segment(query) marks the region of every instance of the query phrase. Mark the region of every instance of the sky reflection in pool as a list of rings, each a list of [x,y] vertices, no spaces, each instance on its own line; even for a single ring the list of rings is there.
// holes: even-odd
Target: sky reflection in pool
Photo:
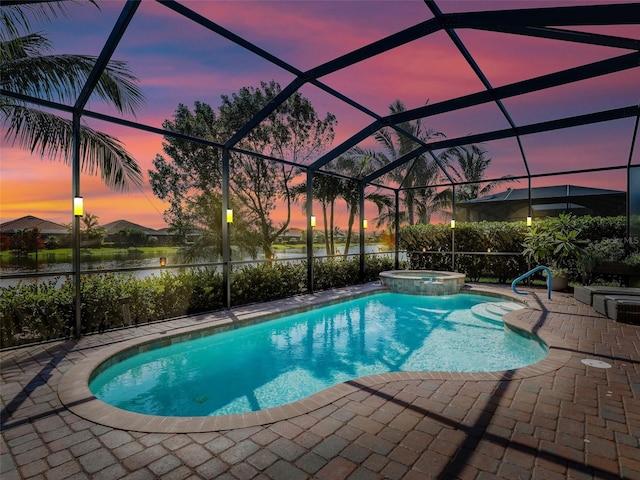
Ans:
[[[139,413],[167,416],[198,416],[231,414],[264,409],[296,401],[341,382],[376,373],[404,371],[435,371],[480,372],[506,370],[536,363],[546,356],[547,349],[538,342],[504,329],[501,323],[482,320],[474,316],[469,309],[475,304],[497,299],[467,294],[428,297],[390,293],[381,293],[263,323],[140,353],[107,368],[91,381],[90,388],[99,399],[116,407]]]

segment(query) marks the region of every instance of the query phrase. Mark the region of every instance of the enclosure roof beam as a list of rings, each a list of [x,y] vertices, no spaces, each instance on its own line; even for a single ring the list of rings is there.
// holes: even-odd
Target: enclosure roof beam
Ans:
[[[634,105],[625,107],[565,118],[516,127],[515,134],[519,136],[573,127],[637,116],[640,110],[640,106]],[[513,137],[515,130],[510,128],[439,141],[415,149],[397,160],[386,165],[377,171],[362,179],[366,182],[371,181],[405,163],[428,150],[437,150]]]
[[[141,0],[131,0],[126,3],[99,55],[94,66],[87,79],[74,105],[74,113],[80,113],[85,106],[99,81],[120,41],[132,19],[140,4]]]
[[[488,27],[482,30],[518,35],[565,41],[576,43],[595,45],[616,48],[632,50],[640,50],[640,40],[615,36],[553,28],[503,25],[498,27]]]
[[[156,0],[162,5],[170,9],[192,21],[253,53],[287,71],[298,77],[303,76],[303,72],[270,53],[239,36],[174,0]]]
[[[490,92],[494,90],[493,87],[454,29],[446,27],[445,31],[460,53],[484,86],[486,90]],[[512,129],[515,129],[516,125],[507,109],[501,100],[492,95],[494,102]],[[437,19],[441,19],[443,15],[441,11],[434,1],[426,0],[427,5]],[[529,167],[519,136],[515,135],[520,150],[523,163],[527,173],[531,173]],[[431,154],[438,165],[441,165],[436,156]],[[447,177],[451,180],[450,176]]]
[[[458,28],[469,28],[484,29],[505,26],[525,26],[529,27],[572,26],[621,25],[635,24],[640,23],[640,10],[636,3],[620,3],[622,4],[590,5],[536,8],[474,12],[466,12],[444,15],[445,27]]]
[[[490,91],[486,90],[387,116],[375,121],[319,158],[311,164],[310,168],[319,169],[341,154],[345,152],[370,136],[382,127],[393,124],[401,123],[479,105],[500,99],[516,96],[604,75],[640,66],[640,52],[634,52],[628,54],[557,72],[495,88]]]
[[[640,52],[633,52],[615,57],[544,75],[483,91],[428,105],[396,114],[383,117],[382,123],[400,123],[445,113],[490,102],[495,98],[502,99],[534,92],[563,85],[639,67],[640,63]]]
[[[584,169],[577,169],[540,173],[536,173],[523,175],[509,176],[509,180],[517,180],[517,181],[530,178],[540,178],[554,176],[558,176],[600,172],[605,171],[625,170],[629,167],[626,165],[620,165],[601,167],[596,167]],[[446,183],[437,184],[405,188],[405,190],[409,190],[427,188],[435,188],[450,187],[450,184]],[[474,181],[465,181],[456,183],[457,186],[464,185],[471,185],[479,183]],[[504,178],[491,178],[481,181],[489,183],[500,180],[504,180]]]

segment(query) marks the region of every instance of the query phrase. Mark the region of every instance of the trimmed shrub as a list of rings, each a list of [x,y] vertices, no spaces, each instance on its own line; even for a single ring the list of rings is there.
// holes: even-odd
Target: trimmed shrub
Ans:
[[[506,284],[528,269],[528,260],[522,253],[524,240],[527,228],[524,222],[458,222],[455,231],[456,270],[465,273],[470,281],[478,281],[482,278],[490,278]],[[449,225],[418,225],[402,227],[400,241],[401,248],[406,249],[410,268],[449,271],[452,265],[451,253],[452,241],[452,231]],[[598,243],[604,239],[614,239],[623,240],[626,233],[626,217],[599,217],[583,216],[576,219],[580,231],[580,239]],[[554,219],[540,219],[535,222],[536,227],[541,233],[553,229]],[[579,270],[574,264],[570,270],[575,273]]]
[[[159,274],[139,279],[130,274],[104,274],[84,275],[81,280],[81,330],[83,334],[121,327],[127,323],[138,324],[220,309],[224,307],[223,276],[214,269],[198,268],[184,272],[163,271]],[[74,321],[73,278],[65,280],[57,279],[39,283],[21,283],[15,286],[0,289],[0,348],[71,337]],[[307,292],[306,263],[275,263],[244,267],[231,274],[231,299],[234,306],[283,298]],[[393,260],[385,258],[366,257],[364,278],[360,278],[358,257],[349,260],[335,259],[315,262],[315,288],[319,290],[344,286],[377,279],[379,272],[393,268]],[[130,318],[124,318],[126,309]]]
[[[455,231],[455,265],[457,271],[464,272],[471,281],[478,281],[482,278],[494,278],[501,282],[507,282],[527,269],[527,260],[521,254],[524,235],[527,227],[521,222],[458,222]],[[401,248],[406,249],[410,269],[423,269],[445,271],[450,271],[452,267],[451,249],[453,232],[449,225],[420,225],[408,226],[401,229]]]

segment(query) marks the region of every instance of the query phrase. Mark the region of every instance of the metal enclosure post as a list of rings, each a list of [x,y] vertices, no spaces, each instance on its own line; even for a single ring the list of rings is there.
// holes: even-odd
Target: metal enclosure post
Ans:
[[[532,191],[531,178],[532,177],[528,176],[528,216],[532,218]]]
[[[313,214],[313,169],[307,169],[306,188],[306,204],[307,226],[306,238],[307,252],[307,290],[309,293],[313,293],[314,273],[313,265],[314,261],[313,254],[313,238],[314,234],[312,225],[311,224],[311,217]]]
[[[451,227],[452,235],[452,271],[455,271],[455,229],[456,207],[456,193],[455,184],[452,184],[452,229]]]
[[[626,206],[626,239],[628,243],[627,246],[631,245],[633,241],[631,237],[632,233],[631,228],[631,217],[632,213],[631,208],[631,190],[632,184],[631,177],[631,173],[633,154],[640,123],[640,111],[636,118],[630,149],[626,172],[627,172]]]
[[[73,328],[74,338],[79,339],[81,335],[81,321],[82,315],[80,263],[81,256],[80,251],[81,246],[80,227],[81,218],[73,214],[74,209],[73,207],[74,197],[80,197],[80,113],[74,112],[72,119],[72,205],[71,209],[72,213],[72,259],[74,276],[74,313],[75,323]]]
[[[399,268],[399,257],[400,235],[400,227],[399,204],[399,190],[395,190],[395,226],[394,224],[395,232],[395,265],[394,267],[397,271]]]
[[[72,167],[73,199],[80,196],[80,172],[81,168],[80,149],[80,120],[85,106],[99,82],[101,76],[107,67],[112,56],[142,0],[129,0],[125,4],[86,81],[73,106],[72,123]],[[72,223],[73,237],[72,241],[73,247],[74,294],[75,314],[75,323],[74,334],[77,339],[81,337],[81,297],[80,258],[80,218],[74,214]]]
[[[227,220],[227,211],[230,207],[229,202],[229,158],[230,154],[228,148],[224,148],[222,159],[222,200],[221,205],[222,209],[221,214],[222,249],[223,271],[223,287],[224,305],[228,310],[231,306],[230,264],[231,255],[230,254],[230,229]]]
[[[364,190],[364,182],[359,182],[359,197],[360,219],[360,230],[359,255],[359,267],[360,277],[362,281],[364,281],[365,275],[365,237],[366,231],[364,227],[365,214],[364,209],[364,201],[365,197]]]

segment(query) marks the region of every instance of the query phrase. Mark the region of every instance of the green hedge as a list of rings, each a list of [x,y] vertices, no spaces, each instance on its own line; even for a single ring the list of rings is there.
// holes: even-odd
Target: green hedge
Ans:
[[[126,322],[124,313],[128,309],[131,323],[138,324],[191,314],[222,309],[224,305],[222,274],[210,269],[200,268],[185,272],[173,273],[168,271],[142,279],[137,279],[129,274],[99,274],[83,276],[81,282],[82,316],[82,330],[84,334],[123,326]],[[0,289],[0,344],[2,348],[36,342],[69,337],[74,321],[73,279],[64,280],[56,279],[36,284],[24,284]],[[231,273],[231,303],[235,306],[293,296],[307,291],[306,263],[277,263],[243,267]],[[315,289],[320,290],[376,280],[379,272],[393,268],[393,260],[372,256],[366,258],[364,279],[359,276],[359,258],[318,260],[314,264]]]
[[[520,253],[524,250],[522,244],[527,228],[524,222],[457,222],[455,230],[455,267],[457,271],[464,272],[470,281],[477,281],[483,278],[492,278],[503,283],[507,283],[526,271],[528,266],[527,258]],[[452,230],[449,225],[421,225],[402,227],[400,234],[400,244],[402,249],[406,250],[410,269],[451,270],[452,264],[451,252],[452,242]],[[596,242],[606,238],[624,239],[626,232],[626,217],[601,217],[581,216],[577,221],[581,240]],[[535,220],[540,232],[550,228],[550,221],[546,219]],[[473,255],[458,252],[479,252]],[[501,255],[510,251],[515,255]]]
[[[526,228],[523,222],[478,222],[474,223],[458,222],[455,229],[455,270],[465,273],[470,281],[477,281],[483,278],[494,278],[501,282],[505,282],[511,278],[515,278],[517,272],[524,272],[527,266],[527,259],[520,254]],[[451,249],[453,232],[449,225],[440,225],[420,225],[408,226],[401,229],[400,245],[406,252],[411,269],[427,269],[447,271],[452,269]],[[502,253],[516,253],[505,257]]]

